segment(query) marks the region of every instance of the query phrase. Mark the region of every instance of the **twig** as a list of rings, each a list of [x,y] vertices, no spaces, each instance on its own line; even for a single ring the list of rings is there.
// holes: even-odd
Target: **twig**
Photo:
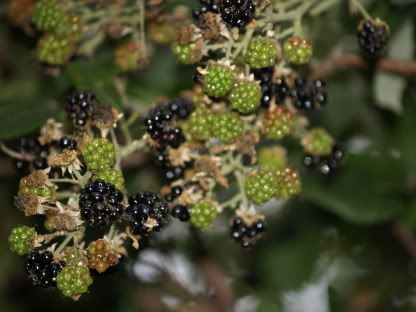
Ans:
[[[17,152],[7,147],[5,144],[1,143],[0,146],[1,150],[7,155],[13,158],[17,159],[30,161],[34,159],[33,155],[32,157],[28,155],[27,156]]]
[[[56,254],[59,254],[68,244],[74,237],[75,233],[70,233],[65,239],[59,246],[56,250]]]
[[[312,78],[322,77],[326,77],[330,75],[338,69],[350,68],[352,67],[366,69],[370,67],[370,64],[360,55],[355,53],[338,50],[324,62],[316,66],[311,75]],[[416,62],[412,61],[403,61],[384,58],[375,63],[374,67],[380,70],[397,74],[404,76],[416,76]]]

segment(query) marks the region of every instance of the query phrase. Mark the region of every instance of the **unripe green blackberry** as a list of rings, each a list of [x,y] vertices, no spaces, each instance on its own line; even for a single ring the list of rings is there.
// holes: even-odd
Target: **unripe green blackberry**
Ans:
[[[199,107],[193,112],[192,112],[189,118],[186,123],[184,123],[183,129],[186,134],[190,135],[192,139],[201,140],[205,140],[209,139],[212,135],[212,126],[214,114],[208,109],[204,107]]]
[[[292,168],[287,167],[277,173],[277,190],[275,194],[275,197],[282,200],[286,200],[295,195],[301,192],[301,183],[300,176],[297,170]]]
[[[46,186],[41,186],[37,187],[31,186],[26,186],[21,184],[19,188],[19,195],[35,195],[41,197],[50,197],[53,192],[52,188],[50,188]]]
[[[206,229],[212,226],[218,215],[217,207],[212,203],[208,201],[201,201],[191,207],[190,212],[191,216],[190,223],[197,228]]]
[[[300,65],[305,64],[309,62],[313,54],[313,49],[310,41],[299,37],[292,37],[287,40],[284,45],[283,48],[284,57],[290,62],[296,65]]]
[[[228,113],[223,113],[217,114],[213,117],[212,128],[212,135],[219,140],[227,144],[232,143],[240,137],[243,131],[243,123],[238,114],[230,112],[226,112]]]
[[[140,63],[143,59],[143,54],[139,47],[137,43],[132,41],[121,46],[116,49],[114,57],[114,61],[116,65],[120,70],[125,71],[137,71],[140,67]]]
[[[248,46],[247,51],[245,57],[245,61],[253,68],[262,68],[269,67],[273,66],[276,62],[277,54],[277,43],[274,39],[265,37],[259,37],[252,40]]]
[[[234,77],[232,72],[230,68],[224,65],[218,64],[211,64],[207,69],[206,73],[203,77],[202,84],[204,92],[208,95],[214,97],[221,97],[227,95],[231,90],[233,86],[234,82]]]
[[[10,250],[21,256],[30,252],[33,248],[34,240],[37,234],[35,228],[24,226],[13,228],[8,239]]]
[[[295,125],[294,120],[293,113],[285,107],[279,106],[273,106],[267,111],[263,118],[262,125],[262,129],[266,136],[270,139],[281,139],[286,136],[291,134],[294,130]]]
[[[245,182],[245,191],[248,198],[254,203],[258,205],[264,204],[270,200],[273,197],[277,190],[277,179],[275,175],[270,171],[260,170],[249,175]]]
[[[93,180],[94,181],[98,180],[102,180],[107,183],[109,183],[113,185],[119,190],[123,190],[125,187],[125,183],[124,179],[123,174],[120,170],[109,168],[98,172],[94,175]]]
[[[84,30],[84,25],[83,20],[80,16],[76,15],[65,15],[65,16],[62,22],[60,23],[55,31],[55,33],[62,37],[69,38],[74,42],[80,40]]]
[[[193,42],[186,44],[183,45],[175,41],[172,45],[172,51],[173,53],[176,57],[179,62],[185,64],[193,64],[201,60],[202,56],[202,51],[201,44],[198,42]]]
[[[301,143],[303,147],[306,154],[310,154],[314,156],[318,156],[327,155],[331,154],[335,141],[331,135],[323,128],[315,128],[310,130],[306,133],[302,139]]]
[[[54,34],[46,34],[39,40],[37,48],[37,57],[39,61],[51,65],[62,65],[66,63],[70,58],[73,54],[75,49],[72,41],[67,38],[61,37]]]
[[[37,0],[33,10],[32,21],[36,28],[41,31],[55,31],[59,25],[64,20],[65,14],[58,0]]]
[[[282,147],[278,146],[274,146],[272,147],[268,147],[262,148],[259,152],[257,156],[258,163],[263,170],[275,172],[284,169],[287,165],[288,160],[287,158],[287,154],[286,150]]]
[[[64,267],[60,273],[58,274],[56,279],[57,283],[57,288],[64,294],[62,295],[70,297],[75,300],[76,300],[84,293],[88,291],[88,287],[92,284],[93,280],[90,274],[89,269],[85,266],[74,265],[70,265]]]
[[[241,80],[236,82],[228,97],[230,101],[232,108],[243,114],[253,113],[260,105],[262,94],[260,86],[256,82],[247,80]]]
[[[113,166],[115,162],[116,154],[115,150],[114,145],[105,139],[93,139],[85,145],[82,149],[82,154],[85,162],[89,170],[94,171],[101,171],[109,168]]]

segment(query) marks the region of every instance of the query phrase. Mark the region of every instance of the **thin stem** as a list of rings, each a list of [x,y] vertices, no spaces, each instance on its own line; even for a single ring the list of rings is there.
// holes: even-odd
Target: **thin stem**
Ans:
[[[138,0],[139,12],[139,17],[140,37],[141,43],[143,50],[143,52],[145,56],[147,55],[146,50],[145,28],[145,5],[144,0]]]
[[[31,160],[31,157],[29,157],[22,155],[22,154],[15,151],[7,147],[5,144],[1,143],[0,147],[3,152],[7,155],[13,158],[23,160]]]
[[[367,19],[372,20],[372,18],[371,16],[360,1],[358,0],[350,0],[350,3],[357,8],[360,13]]]
[[[277,34],[275,37],[276,40],[280,40],[285,38],[291,36],[295,31],[294,27],[290,27],[286,29]]]
[[[52,178],[48,180],[53,183],[68,183],[75,184],[79,184],[81,183],[77,180],[65,178]]]
[[[236,49],[230,58],[235,59],[243,50],[244,52],[251,39],[255,30],[254,28],[251,28],[247,30],[245,35],[242,41],[236,44]]]
[[[120,157],[123,158],[128,155],[136,151],[137,150],[144,148],[146,145],[146,141],[143,139],[139,139],[141,140],[136,140],[131,143],[130,145],[126,146],[120,148]]]
[[[58,255],[63,250],[74,237],[75,236],[75,232],[71,232],[73,233],[69,233],[62,243],[59,246],[55,251]]]
[[[110,241],[111,242],[114,236],[116,227],[115,228],[115,224],[112,224],[107,235],[107,236]]]
[[[117,138],[115,133],[114,128],[110,128],[112,129],[110,130],[112,142],[115,148],[116,152],[116,168],[120,170],[121,156],[120,147],[118,143]]]

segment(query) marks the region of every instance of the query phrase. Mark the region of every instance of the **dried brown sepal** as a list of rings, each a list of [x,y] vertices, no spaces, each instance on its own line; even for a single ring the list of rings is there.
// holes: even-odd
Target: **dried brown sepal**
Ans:
[[[252,164],[255,164],[257,160],[257,156],[255,148],[256,144],[258,143],[260,139],[260,135],[258,131],[259,130],[252,129],[245,132],[236,143],[235,146],[236,151],[242,154],[247,155],[249,156]]]
[[[63,124],[57,122],[53,119],[48,119],[45,125],[41,128],[40,132],[40,136],[38,137],[38,141],[39,141],[41,145],[46,145],[59,140],[63,135]]]
[[[20,186],[32,187],[51,186],[52,186],[48,178],[48,174],[49,170],[45,169],[46,170],[38,170],[34,171],[30,174],[28,176],[24,177],[20,180]]]
[[[212,12],[207,12],[202,16],[201,25],[202,35],[204,39],[211,40],[216,40],[220,39],[221,35],[221,19],[219,15]]]
[[[49,226],[57,230],[70,231],[76,230],[78,227],[82,222],[79,218],[72,215],[69,213],[66,212],[62,213],[48,213],[48,222]]]
[[[119,112],[114,108],[110,105],[101,104],[97,104],[93,106],[93,107],[91,119],[91,124],[96,127],[100,129],[108,129],[114,127],[119,119],[121,117]]]
[[[220,162],[219,158],[206,155],[203,155],[195,161],[194,165],[194,169],[196,173],[202,173],[207,176],[212,177],[214,178],[216,182],[225,187],[228,187],[228,181],[222,174],[220,167]]]
[[[41,198],[36,195],[30,194],[26,195],[20,195],[16,197],[15,198],[15,204],[17,208],[24,211],[25,216],[30,216],[39,214],[43,214],[45,213],[45,209],[43,209],[41,204],[42,202]]]
[[[184,166],[184,165],[192,160],[192,151],[189,144],[187,143],[183,143],[185,144],[181,144],[178,148],[175,148],[167,147],[167,150],[168,158],[171,164],[176,167],[179,166]]]
[[[48,157],[48,165],[52,167],[67,167],[73,164],[78,160],[77,157],[77,152],[74,150],[70,150],[66,149],[61,152],[62,153],[50,155]]]

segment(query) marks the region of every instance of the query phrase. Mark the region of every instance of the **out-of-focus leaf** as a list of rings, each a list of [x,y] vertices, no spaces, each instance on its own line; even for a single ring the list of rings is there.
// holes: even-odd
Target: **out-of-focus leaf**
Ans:
[[[108,53],[97,56],[94,60],[78,60],[70,63],[67,68],[68,77],[74,85],[79,91],[86,90],[90,90],[94,92],[101,103],[110,104],[117,108],[122,109],[122,101],[119,93],[116,88],[113,80],[116,70],[113,65],[112,55]]]
[[[376,74],[374,79],[373,90],[377,105],[381,107],[389,110],[399,114],[402,112],[402,98],[403,92],[406,86],[406,81],[403,77],[392,74],[379,71]]]
[[[334,6],[341,1],[339,0],[322,0],[324,1],[320,1],[310,12],[310,16],[311,14],[313,16],[318,15],[326,11],[333,6]]]
[[[347,161],[347,166],[343,169],[343,173],[334,180],[321,183],[314,177],[306,177],[304,180],[303,196],[308,200],[315,203],[332,212],[347,221],[358,224],[374,224],[387,222],[394,218],[403,212],[404,204],[396,192],[405,187],[405,171],[401,161],[392,157],[386,156],[356,155],[351,155]]]
[[[392,111],[398,114],[402,113],[402,98],[403,92],[406,86],[406,80],[400,76],[382,72],[378,72],[375,77],[374,81],[373,90],[377,104],[381,107]],[[393,59],[407,60],[412,59],[414,51],[414,41],[413,39],[414,25],[410,20],[406,20],[393,37],[389,45],[388,56]]]

